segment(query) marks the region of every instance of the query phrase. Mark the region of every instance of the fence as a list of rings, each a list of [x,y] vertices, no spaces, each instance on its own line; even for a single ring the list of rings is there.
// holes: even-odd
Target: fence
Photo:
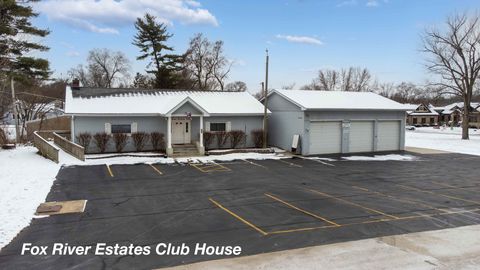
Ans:
[[[33,131],[34,142],[34,146],[38,149],[42,156],[46,157],[52,160],[57,163],[59,163],[59,148],[49,143],[43,136],[38,133],[40,132],[35,131],[34,133]],[[49,134],[44,134],[47,135]]]
[[[27,139],[30,140],[32,139],[32,135],[34,131],[55,131],[58,133],[59,130],[65,131],[66,133],[70,133],[71,117],[63,115],[63,116],[54,117],[50,118],[40,119],[29,121],[26,124]]]
[[[61,149],[70,154],[76,158],[80,160],[85,161],[85,155],[84,157],[85,152],[84,147],[72,142],[61,136],[55,132],[51,133],[53,134],[54,143],[60,147]]]

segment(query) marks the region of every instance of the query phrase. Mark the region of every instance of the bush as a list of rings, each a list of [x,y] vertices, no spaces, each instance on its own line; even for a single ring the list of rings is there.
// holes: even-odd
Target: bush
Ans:
[[[113,139],[115,143],[115,147],[117,152],[122,152],[126,145],[127,144],[128,136],[126,133],[116,133],[114,134],[113,135]]]
[[[133,133],[132,136],[135,147],[137,151],[142,151],[144,147],[150,136],[147,133],[143,132],[135,132],[137,133]]]
[[[84,133],[80,133],[76,138],[80,145],[86,149],[87,149],[90,144],[92,138],[91,134],[87,132],[82,132]]]
[[[215,132],[218,147],[221,148],[224,146],[229,136],[228,136],[229,134],[227,132],[223,131],[218,131],[220,132]]]
[[[228,137],[230,138],[231,148],[235,149],[238,145],[239,144],[245,140],[246,136],[244,131],[240,130],[232,130],[231,132],[230,130]]]
[[[151,140],[153,148],[155,151],[162,150],[162,151],[166,149],[165,148],[164,134],[159,132],[152,132],[150,135]]]
[[[95,141],[96,145],[100,151],[100,153],[104,153],[106,149],[109,139],[110,141],[111,135],[108,134],[104,132],[100,132],[102,133],[96,133],[93,137]]]
[[[215,133],[211,132],[203,132],[204,147],[208,150],[210,145],[212,144],[214,139],[215,139]]]
[[[264,134],[263,130],[259,129],[255,130],[252,130],[251,133],[255,147],[258,148],[264,147],[263,146],[263,138]]]
[[[4,131],[0,126],[0,146],[8,143],[8,141],[5,133]]]

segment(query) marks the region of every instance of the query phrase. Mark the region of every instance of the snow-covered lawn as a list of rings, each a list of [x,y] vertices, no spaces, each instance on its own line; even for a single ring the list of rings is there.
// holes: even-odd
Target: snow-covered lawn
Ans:
[[[426,148],[451,152],[474,155],[480,155],[480,130],[470,129],[470,140],[461,140],[461,129],[459,128],[449,129],[418,128],[414,131],[406,131],[406,136],[405,145],[408,147]]]
[[[341,158],[345,160],[356,161],[413,161],[418,159],[414,156],[408,155],[388,154],[390,155],[376,155],[372,157],[368,156],[357,156],[343,157]]]
[[[37,154],[37,148],[28,146],[26,147],[19,147],[14,150],[0,150],[0,243],[0,249],[11,241],[15,237],[18,232],[29,224],[36,209],[40,203],[44,202],[59,169],[60,165],[48,160]]]

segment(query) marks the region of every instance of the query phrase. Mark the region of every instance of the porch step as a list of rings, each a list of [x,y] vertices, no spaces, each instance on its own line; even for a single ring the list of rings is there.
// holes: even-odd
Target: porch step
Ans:
[[[185,145],[173,145],[173,155],[176,156],[181,156],[198,155],[198,150],[196,146],[192,144],[187,144]]]

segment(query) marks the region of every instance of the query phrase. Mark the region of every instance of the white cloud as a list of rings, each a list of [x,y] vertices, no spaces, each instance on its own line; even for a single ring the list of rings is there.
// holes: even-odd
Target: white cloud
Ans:
[[[367,7],[377,7],[379,4],[377,0],[368,0],[366,4]]]
[[[206,24],[217,26],[218,22],[214,15],[210,13],[207,9],[201,8],[201,4],[197,1],[191,0],[120,0],[45,0],[36,4],[35,8],[50,19],[65,22],[79,28],[98,33],[119,34],[118,28],[123,26],[130,25],[139,17],[143,17],[144,13],[147,12],[157,17],[160,22],[171,24],[175,21],[185,24]]]
[[[287,35],[283,35],[279,34],[275,36],[277,37],[275,38],[282,39],[287,40],[287,41],[295,43],[300,43],[318,45],[322,45],[323,43],[322,41],[316,38],[307,36],[303,36]]]
[[[73,51],[68,51],[64,54],[67,56],[72,57],[76,57],[80,56],[80,53],[76,51],[75,51],[71,50]]]
[[[337,3],[337,7],[353,6],[357,5],[357,0],[345,0],[347,1],[343,1],[338,4]]]

